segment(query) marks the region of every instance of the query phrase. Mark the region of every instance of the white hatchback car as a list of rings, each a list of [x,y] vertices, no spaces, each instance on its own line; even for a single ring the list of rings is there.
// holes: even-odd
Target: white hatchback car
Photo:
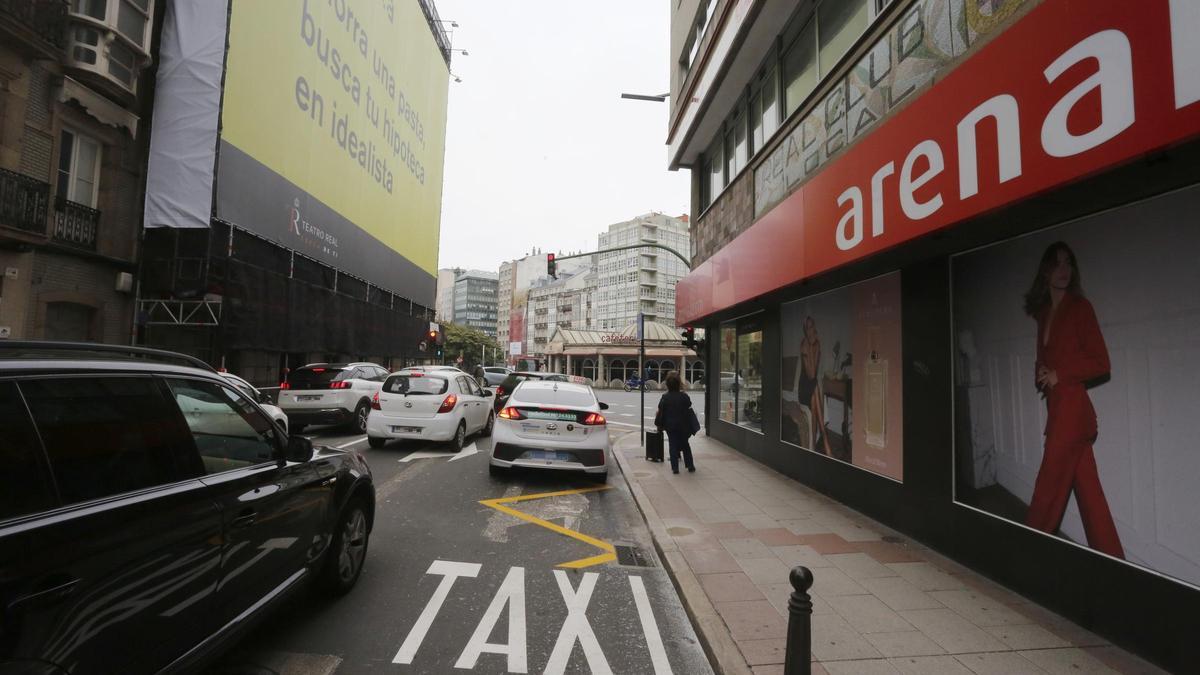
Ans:
[[[525,467],[581,471],[601,482],[606,481],[611,453],[611,442],[606,420],[601,411],[608,408],[607,404],[598,401],[590,386],[570,382],[531,379],[520,382],[498,414],[493,436],[490,470],[492,475],[501,475],[508,467]]]
[[[366,431],[371,448],[381,448],[389,440],[449,441],[456,452],[462,449],[467,436],[477,432],[484,436],[491,435],[494,423],[491,401],[492,394],[480,388],[473,378],[461,371],[441,370],[426,371],[407,369],[388,376],[381,389],[373,398]]]

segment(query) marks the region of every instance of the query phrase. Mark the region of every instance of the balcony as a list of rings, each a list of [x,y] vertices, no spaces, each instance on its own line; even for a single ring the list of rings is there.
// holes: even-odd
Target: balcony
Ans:
[[[60,198],[56,202],[56,217],[52,237],[54,241],[87,250],[96,250],[97,236],[100,215],[100,211],[75,202]]]
[[[31,55],[58,60],[65,53],[66,41],[66,18],[69,6],[68,0],[0,0],[0,34],[7,34],[12,36],[11,44],[24,46]],[[10,40],[4,39],[5,44],[10,44]]]
[[[49,201],[49,184],[15,172],[0,169],[0,224],[29,232],[42,234],[46,232],[47,213]],[[4,0],[0,0],[0,7],[4,6]]]

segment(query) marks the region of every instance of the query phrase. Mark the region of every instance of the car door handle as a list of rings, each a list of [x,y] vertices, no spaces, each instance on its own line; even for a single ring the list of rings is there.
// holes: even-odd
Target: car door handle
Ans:
[[[72,594],[79,583],[80,579],[63,575],[55,575],[43,580],[38,585],[39,589],[17,598],[9,604],[9,610],[17,610],[29,606],[50,604],[58,601]]]
[[[232,521],[231,526],[236,529],[246,528],[254,524],[256,519],[256,511],[252,509],[245,509]]]

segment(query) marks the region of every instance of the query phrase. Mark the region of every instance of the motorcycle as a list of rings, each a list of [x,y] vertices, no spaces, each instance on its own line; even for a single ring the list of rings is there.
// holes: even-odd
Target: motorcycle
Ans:
[[[643,384],[643,380],[636,376],[632,376],[624,382],[624,391],[629,392],[640,389]]]

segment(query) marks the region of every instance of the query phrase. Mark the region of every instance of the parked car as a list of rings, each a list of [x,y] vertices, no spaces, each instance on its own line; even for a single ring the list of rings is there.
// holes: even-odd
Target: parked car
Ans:
[[[262,410],[277,423],[281,426],[284,432],[288,432],[288,417],[280,408],[272,403],[270,397],[260,391],[243,378],[228,372],[219,373],[253,400],[257,402]]]
[[[381,366],[371,363],[318,363],[304,366],[291,372],[285,382],[281,383],[278,405],[288,417],[293,433],[301,433],[308,424],[344,425],[355,433],[365,433],[372,398],[388,375],[388,371]]]
[[[485,378],[487,386],[494,387],[501,384],[507,376],[513,372],[511,369],[504,367],[484,367]]]
[[[462,450],[468,435],[479,433],[483,436],[490,436],[494,423],[494,414],[490,405],[491,392],[481,388],[470,375],[459,372],[440,371],[425,372],[407,369],[389,376],[378,393],[373,397],[372,410],[367,423],[368,444],[373,448],[382,448],[389,439],[449,442],[456,452]]]
[[[611,442],[606,420],[601,411],[608,408],[607,404],[598,401],[590,386],[564,382],[530,379],[522,382],[516,387],[497,416],[493,437],[489,471],[494,476],[503,475],[506,469],[516,466],[562,470],[580,471],[601,482],[606,481],[611,453]]]
[[[493,412],[499,412],[510,394],[520,382],[533,379],[538,380],[567,381],[567,377],[556,373],[525,371],[516,371],[511,373],[494,389]]]
[[[0,343],[0,533],[0,609],[0,672],[96,674],[196,671],[312,582],[337,595],[355,586],[365,560],[375,509],[375,493],[370,470],[360,454],[321,447],[300,436],[286,436],[254,401],[200,361],[182,355],[139,348],[61,343]]]

